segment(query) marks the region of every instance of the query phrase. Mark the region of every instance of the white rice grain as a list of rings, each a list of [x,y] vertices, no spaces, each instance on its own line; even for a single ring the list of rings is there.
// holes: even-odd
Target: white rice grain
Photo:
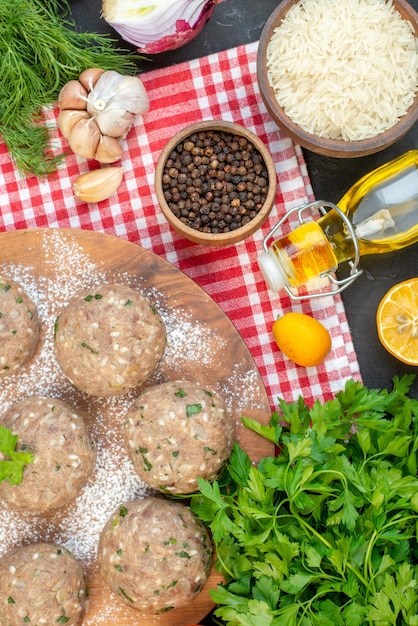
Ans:
[[[411,23],[403,18],[389,0],[301,0],[290,9],[281,23],[275,30],[267,48],[267,62],[268,78],[279,104],[293,121],[308,132],[326,138],[349,141],[360,140],[378,135],[396,124],[413,103],[418,87],[418,44]]]

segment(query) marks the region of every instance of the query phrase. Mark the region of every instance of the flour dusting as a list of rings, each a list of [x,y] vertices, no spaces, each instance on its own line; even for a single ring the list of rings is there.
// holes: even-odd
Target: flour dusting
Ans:
[[[0,417],[15,402],[35,394],[62,399],[84,415],[87,428],[97,445],[97,461],[93,475],[74,501],[54,511],[43,514],[31,514],[13,511],[4,502],[0,508],[0,556],[14,547],[40,541],[52,541],[67,547],[90,572],[94,572],[97,547],[101,532],[109,517],[121,501],[148,496],[152,491],[135,473],[124,446],[122,427],[126,413],[136,397],[138,389],[120,397],[102,398],[88,396],[69,383],[56,362],[54,351],[54,323],[60,311],[78,292],[111,282],[126,284],[144,294],[152,301],[164,321],[167,331],[167,345],[162,361],[148,384],[157,384],[171,378],[192,378],[197,363],[213,373],[220,367],[227,370],[227,375],[223,374],[213,389],[222,397],[238,424],[240,415],[251,405],[258,410],[260,402],[260,381],[256,369],[243,372],[242,362],[231,367],[231,348],[226,339],[219,335],[206,323],[199,320],[186,308],[167,303],[165,295],[154,286],[145,284],[141,276],[122,271],[116,273],[103,263],[93,262],[81,246],[61,230],[47,230],[41,242],[40,263],[32,266],[18,263],[0,263],[0,272],[20,283],[35,303],[40,318],[41,330],[39,343],[32,359],[14,374],[0,381]],[[123,613],[125,607],[114,607],[111,599],[91,621],[87,618],[86,624],[114,621],[119,610]]]

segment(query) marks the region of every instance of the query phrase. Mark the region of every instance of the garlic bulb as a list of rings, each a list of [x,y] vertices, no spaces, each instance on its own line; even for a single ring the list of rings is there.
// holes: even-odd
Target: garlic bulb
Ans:
[[[113,163],[122,157],[122,147],[120,143],[127,135],[133,124],[136,116],[146,112],[149,107],[149,99],[142,81],[136,76],[124,76],[113,70],[105,71],[100,68],[88,68],[81,73],[78,80],[69,81],[61,90],[58,100],[58,105],[61,109],[57,123],[58,127],[67,139],[73,152],[83,157],[96,160],[102,163]]]
[[[102,133],[115,137],[126,135],[132,125],[135,115],[145,113],[149,107],[149,102],[147,94],[141,80],[137,77],[131,76],[122,76],[118,72],[111,70],[102,74],[87,97],[87,111],[94,118]]]

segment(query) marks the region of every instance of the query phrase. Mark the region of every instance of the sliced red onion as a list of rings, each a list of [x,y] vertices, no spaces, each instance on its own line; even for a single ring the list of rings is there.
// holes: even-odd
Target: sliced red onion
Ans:
[[[119,34],[126,41],[138,47],[139,51],[150,54],[154,54],[179,47],[191,41],[202,29],[211,16],[216,4],[225,0],[156,0],[151,4],[152,0],[103,0],[103,17]]]

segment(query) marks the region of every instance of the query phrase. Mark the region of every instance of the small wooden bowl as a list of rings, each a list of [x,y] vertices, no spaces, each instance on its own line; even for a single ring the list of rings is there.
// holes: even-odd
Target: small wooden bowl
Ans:
[[[210,120],[196,123],[186,127],[177,133],[166,145],[162,151],[158,160],[155,173],[155,189],[158,201],[164,215],[171,226],[176,232],[192,242],[208,246],[224,246],[234,244],[248,237],[261,227],[270,213],[275,200],[277,179],[274,163],[270,153],[264,143],[253,133],[239,124],[220,120]],[[162,180],[165,164],[170,154],[176,146],[195,132],[217,130],[244,137],[252,143],[261,155],[266,167],[268,175],[268,190],[264,204],[255,217],[246,224],[238,229],[222,233],[214,233],[202,232],[187,225],[177,218],[168,205],[164,196]]]
[[[349,141],[329,139],[313,135],[303,129],[289,117],[278,103],[274,92],[268,80],[266,57],[267,48],[275,29],[279,26],[289,10],[301,0],[282,0],[270,16],[263,29],[260,38],[257,59],[257,76],[262,99],[270,115],[278,126],[297,143],[313,152],[328,156],[340,158],[347,158],[363,156],[378,152],[393,144],[404,135],[405,135],[418,119],[418,92],[416,93],[414,101],[405,115],[389,129],[373,137],[361,140]],[[417,37],[418,35],[418,13],[404,0],[393,0],[393,4],[403,18],[411,22]]]

